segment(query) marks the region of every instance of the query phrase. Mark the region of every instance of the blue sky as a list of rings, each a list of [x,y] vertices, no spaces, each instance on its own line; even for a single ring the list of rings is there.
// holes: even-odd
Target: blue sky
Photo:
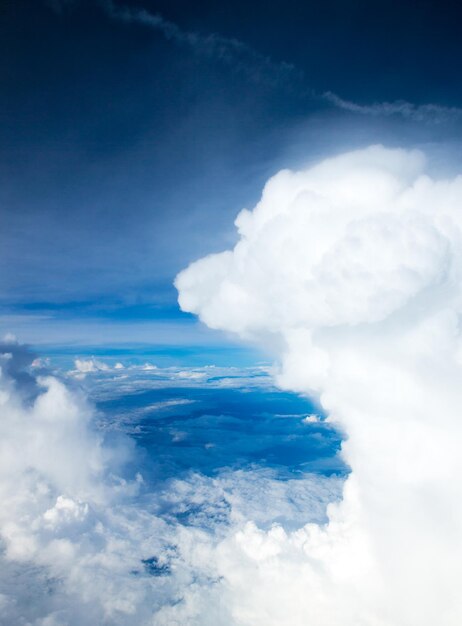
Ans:
[[[462,179],[459,175],[462,153],[461,10],[459,2],[368,0],[254,0],[2,0],[0,8],[0,622],[36,626],[255,626],[460,625],[461,617],[462,539],[461,441],[462,373]],[[239,235],[233,223],[239,211],[255,207],[268,180],[264,199],[257,210],[241,213]],[[185,313],[179,309],[173,280],[184,269],[177,283]]]
[[[457,78],[461,57],[457,26],[459,9],[455,3],[435,13],[432,3],[346,2],[335,0],[325,3],[276,2],[234,3],[43,1],[24,0],[4,3],[1,15],[0,188],[1,233],[0,328],[35,344],[165,343],[227,345],[227,340],[206,330],[178,310],[173,282],[176,273],[197,257],[229,247],[235,240],[233,221],[240,208],[254,206],[265,179],[282,167],[299,167],[331,152],[377,142],[432,147],[436,164],[441,140],[460,156],[460,146],[453,139],[461,122],[458,110],[462,88]]]

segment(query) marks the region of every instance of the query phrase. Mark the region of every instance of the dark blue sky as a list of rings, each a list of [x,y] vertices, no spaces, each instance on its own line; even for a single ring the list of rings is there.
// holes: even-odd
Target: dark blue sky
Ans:
[[[330,153],[375,142],[425,147],[440,168],[456,167],[460,154],[459,141],[462,124],[462,102],[460,18],[462,12],[457,2],[334,0],[320,2],[182,2],[146,0],[137,2],[3,0],[0,11],[0,330],[11,330],[28,341],[51,343],[144,341],[181,343],[215,341],[178,312],[172,282],[176,273],[197,256],[223,249],[234,242],[233,219],[240,208],[255,204],[264,181],[280,167],[297,167]],[[443,108],[428,110],[425,105],[431,103]]]

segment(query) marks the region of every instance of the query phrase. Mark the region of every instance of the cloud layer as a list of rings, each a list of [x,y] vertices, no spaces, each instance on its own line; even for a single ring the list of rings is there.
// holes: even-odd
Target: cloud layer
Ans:
[[[251,524],[233,538],[232,565],[222,573],[228,581],[233,624],[278,625],[406,626],[461,623],[462,613],[458,583],[462,575],[461,488],[456,478],[461,472],[461,339],[459,318],[461,310],[462,177],[437,181],[428,176],[423,153],[374,146],[327,160],[303,172],[282,171],[269,180],[255,209],[242,211],[235,221],[240,237],[235,249],[198,260],[176,278],[180,305],[213,328],[230,331],[272,350],[280,361],[279,385],[295,391],[316,394],[326,412],[349,436],[342,453],[353,470],[345,485],[343,503],[329,507],[329,522],[326,526],[308,525],[292,534],[276,527],[266,532]]]
[[[276,470],[254,464],[241,469],[225,468],[207,475],[202,471],[151,471],[160,464],[161,446],[146,448],[152,455],[143,455],[125,433],[146,430],[145,439],[149,442],[158,434],[169,437],[172,458],[175,446],[183,446],[196,466],[201,467],[198,451],[208,452],[207,441],[225,447],[223,424],[233,417],[193,414],[180,417],[185,408],[198,405],[200,387],[207,376],[218,391],[229,373],[210,366],[201,371],[201,381],[190,371],[149,367],[119,368],[94,359],[76,361],[76,370],[51,376],[46,361],[37,359],[11,337],[0,344],[0,498],[0,623],[24,626],[82,626],[89,623],[116,626],[147,626],[166,624],[228,625],[234,622],[234,598],[225,601],[228,583],[224,575],[233,564],[233,541],[251,522],[257,528],[270,528],[276,519],[281,527],[300,528],[306,521],[323,522],[327,503],[338,498],[340,479],[300,474],[281,481]],[[241,447],[231,444],[227,457],[220,455],[221,465],[233,459],[233,451],[250,448],[254,434],[240,430]],[[295,420],[299,429],[319,432],[319,427],[302,424],[303,414],[282,417],[286,436],[290,431],[290,419]],[[84,394],[84,387],[106,403],[106,413],[99,413]],[[261,371],[257,368],[245,385],[248,397]],[[171,399],[148,405],[142,393],[154,395]],[[180,383],[185,397],[175,399]],[[268,426],[272,442],[278,434]]]

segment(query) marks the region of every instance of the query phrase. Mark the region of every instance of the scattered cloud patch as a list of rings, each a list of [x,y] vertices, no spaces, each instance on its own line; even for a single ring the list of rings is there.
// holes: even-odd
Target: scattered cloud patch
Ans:
[[[150,371],[158,369],[157,366],[154,365],[149,363],[147,363],[141,368],[146,371]]]
[[[202,380],[207,377],[207,373],[203,371],[191,370],[183,370],[178,372],[177,376],[180,378],[184,378],[198,380]]]
[[[74,362],[75,366],[75,371],[81,374],[85,374],[100,371],[108,371],[110,368],[106,363],[99,361],[93,358],[89,359],[80,359],[76,358]]]
[[[320,421],[320,417],[318,415],[314,414],[311,414],[303,418],[303,422],[307,424],[310,424],[317,423]]]

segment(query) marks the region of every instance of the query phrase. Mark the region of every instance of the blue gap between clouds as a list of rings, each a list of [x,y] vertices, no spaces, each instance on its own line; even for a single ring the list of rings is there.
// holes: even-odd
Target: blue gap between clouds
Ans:
[[[178,386],[141,390],[96,402],[107,424],[122,417],[121,428],[127,432],[144,452],[143,475],[157,482],[196,471],[208,476],[213,476],[225,468],[240,469],[260,467],[273,468],[280,479],[293,478],[311,472],[327,475],[345,473],[346,468],[338,456],[342,437],[331,425],[323,421],[319,409],[309,400],[293,394],[270,389],[220,389],[205,382],[201,387]],[[321,416],[321,421],[307,423],[304,418],[313,413]]]

